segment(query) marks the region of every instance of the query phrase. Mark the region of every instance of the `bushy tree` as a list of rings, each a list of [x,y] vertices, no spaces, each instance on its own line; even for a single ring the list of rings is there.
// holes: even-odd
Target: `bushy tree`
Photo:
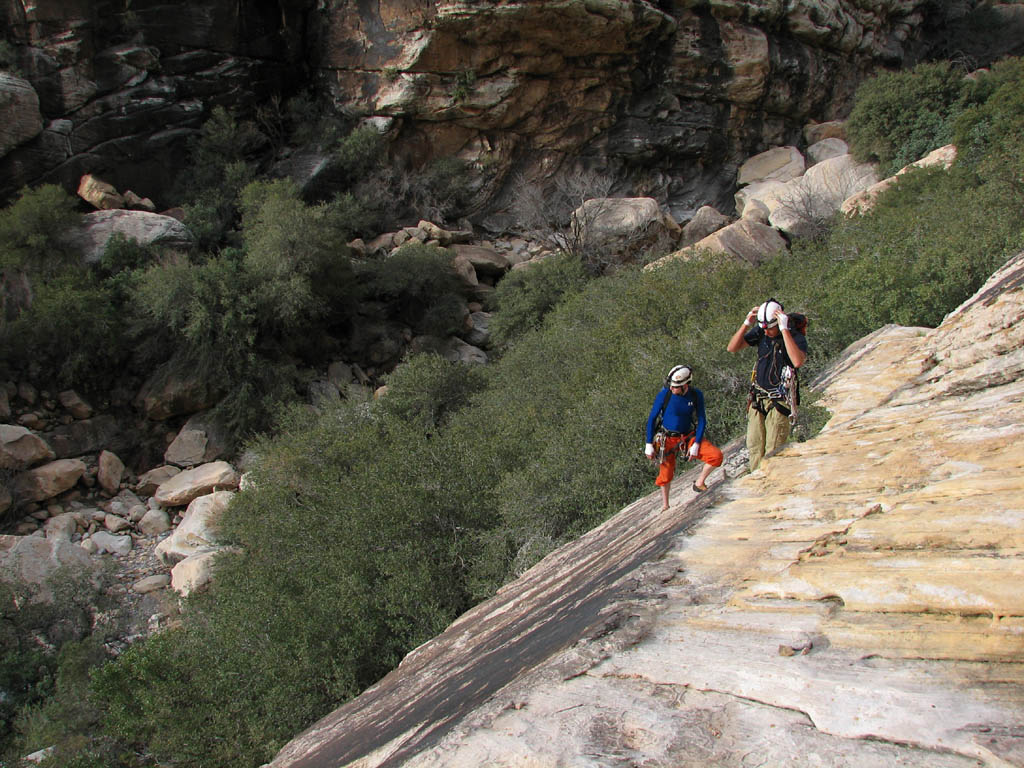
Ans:
[[[543,317],[561,301],[582,289],[588,280],[588,274],[579,257],[569,253],[558,253],[524,269],[516,270],[505,276],[496,287],[497,312],[491,327],[492,336],[497,345],[505,345],[532,328],[538,327]]]
[[[416,243],[402,246],[385,260],[364,262],[359,268],[360,280],[364,296],[385,304],[387,316],[398,320],[418,332],[444,337],[460,330],[465,311],[465,302],[462,283],[452,267],[451,254],[447,249]]]
[[[883,176],[890,175],[904,166],[919,159],[932,150],[951,142],[953,138],[953,121],[963,108],[966,85],[962,71],[945,62],[920,64],[909,71],[884,73],[870,79],[860,86],[847,126],[851,150],[860,162],[878,161]]]

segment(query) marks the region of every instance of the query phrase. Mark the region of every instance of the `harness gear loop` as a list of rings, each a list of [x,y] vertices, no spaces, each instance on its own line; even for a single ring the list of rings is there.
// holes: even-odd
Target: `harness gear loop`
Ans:
[[[791,426],[795,426],[797,421],[798,393],[798,382],[796,369],[788,365],[783,368],[782,375],[783,385],[785,390],[787,405],[790,411],[789,420]]]
[[[656,452],[653,460],[658,465],[662,464],[666,457],[679,453],[684,450],[688,450],[690,444],[695,435],[696,429],[684,434],[667,430],[660,426],[654,438],[654,444],[656,448]],[[680,442],[669,451],[666,451],[666,444],[669,437],[680,437]],[[689,457],[687,453],[687,461]]]

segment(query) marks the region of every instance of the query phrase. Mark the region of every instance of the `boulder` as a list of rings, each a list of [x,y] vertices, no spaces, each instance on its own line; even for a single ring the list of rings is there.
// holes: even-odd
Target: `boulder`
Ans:
[[[51,538],[60,539],[70,542],[73,536],[77,532],[79,525],[78,516],[74,513],[68,512],[50,518],[45,522],[43,527],[46,538]]]
[[[158,503],[164,506],[186,506],[195,499],[219,490],[232,490],[238,487],[239,475],[227,462],[217,461],[183,471],[162,483],[155,491],[154,496]]]
[[[31,83],[8,72],[0,72],[0,156],[4,155],[14,148],[36,137],[43,129],[43,120],[38,96]]]
[[[691,220],[683,227],[680,244],[685,247],[697,242],[725,226],[729,223],[729,217],[722,214],[712,206],[706,205],[698,209]]]
[[[839,210],[846,199],[874,185],[878,181],[874,166],[867,164],[859,164],[848,154],[822,161],[813,166],[800,178],[789,183],[778,204],[769,216],[770,224],[782,231],[796,237],[812,237],[821,233],[826,224]]]
[[[115,514],[107,513],[104,518],[104,528],[112,533],[120,533],[123,531],[130,530],[131,526],[130,521],[125,518]]]
[[[140,210],[105,210],[86,214],[80,227],[69,237],[72,244],[81,251],[86,262],[93,263],[98,262],[113,234],[120,234],[143,245],[150,245],[187,250],[195,246],[195,239],[191,232],[183,223],[172,217]]]
[[[759,181],[773,180],[784,182],[789,181],[802,175],[805,170],[805,158],[795,147],[789,146],[773,148],[752,157],[741,166],[738,173],[737,184],[744,185]]]
[[[194,499],[189,505],[181,522],[171,535],[156,546],[155,553],[159,560],[166,565],[173,565],[199,552],[215,548],[218,544],[217,528],[221,517],[234,495],[231,491],[218,491]]]
[[[844,155],[849,153],[849,148],[846,142],[838,138],[827,138],[807,147],[806,154],[809,166],[812,166],[825,160]]]
[[[457,260],[459,256],[469,262],[477,275],[488,275],[500,278],[511,266],[506,256],[491,248],[479,245],[453,244],[451,248]]]
[[[457,362],[471,364],[486,364],[488,361],[488,355],[481,349],[458,338],[453,337],[445,344],[442,355],[446,359],[452,362]]]
[[[118,492],[124,471],[125,465],[116,454],[105,450],[100,453],[98,461],[98,482],[103,490],[112,495]]]
[[[766,224],[771,213],[778,205],[788,188],[787,183],[775,180],[767,180],[752,183],[739,189],[734,196],[737,213],[742,219],[751,219]]]
[[[171,582],[171,576],[168,574],[156,574],[139,580],[132,585],[132,591],[138,594],[147,594],[167,587]]]
[[[470,327],[461,334],[461,338],[469,344],[475,347],[482,348],[486,348],[489,344],[490,335],[489,330],[489,324],[492,313],[482,312],[474,312],[469,315]]]
[[[833,138],[845,141],[847,137],[846,133],[845,122],[836,120],[819,123],[812,123],[805,126],[803,130],[804,139],[807,145],[813,145],[823,140]]]
[[[60,426],[43,434],[58,458],[71,458],[117,446],[117,450],[130,448],[125,437],[129,433],[122,428],[115,417],[109,414],[105,414]]]
[[[158,422],[175,416],[193,414],[207,409],[216,403],[216,394],[209,391],[204,382],[196,375],[172,372],[163,367],[153,373],[143,385],[133,403],[144,412],[147,418]]]
[[[618,252],[620,260],[626,261],[634,251],[677,242],[682,231],[677,222],[662,211],[657,201],[651,198],[605,198],[586,199],[572,214],[574,225],[587,247],[595,247]]]
[[[77,420],[82,420],[89,419],[93,414],[93,408],[88,404],[73,390],[66,390],[58,394],[58,398],[64,408]]]
[[[465,256],[459,255],[455,255],[452,260],[452,267],[455,272],[467,286],[474,287],[480,283],[475,269],[470,259]]]
[[[127,207],[131,209],[143,210],[151,212],[156,212],[156,207],[151,199],[142,197],[130,190],[126,190],[123,196]]]
[[[92,578],[96,572],[96,566],[87,553],[79,546],[59,537],[45,538],[38,536],[12,536],[13,542],[0,547],[0,573],[15,580],[31,585],[37,589],[34,599],[41,602],[50,602],[54,596],[47,582],[59,570],[69,568],[82,570]]]
[[[133,550],[133,541],[131,535],[116,535],[107,531],[98,531],[89,538],[97,548],[99,554],[107,553],[115,555],[124,556]]]
[[[726,254],[755,266],[768,257],[788,247],[785,239],[771,227],[749,219],[742,219],[719,230],[695,244],[674,253],[648,265],[643,269],[650,270],[678,258],[688,258],[701,251]]]
[[[183,467],[189,467],[213,461],[221,457],[226,452],[228,443],[227,431],[210,411],[196,414],[189,418],[165,452],[164,457],[165,462]]]
[[[0,424],[0,469],[25,469],[44,461],[50,461],[56,458],[56,454],[46,442],[24,427],[6,424]]]
[[[123,196],[119,194],[114,186],[90,174],[86,174],[81,177],[77,191],[77,195],[97,209],[102,210],[122,209],[126,206]]]
[[[74,487],[85,472],[86,466],[82,461],[75,459],[59,459],[21,473],[14,479],[14,495],[24,501],[42,501],[56,496]]]
[[[181,472],[181,468],[166,465],[165,466],[157,467],[146,472],[138,479],[135,489],[138,493],[149,496],[153,495],[158,487],[163,483]]]
[[[348,385],[354,381],[354,374],[351,365],[342,361],[337,361],[330,364],[327,371],[328,380],[332,382],[337,387],[339,391],[347,391]]]
[[[309,402],[316,408],[324,408],[341,402],[341,395],[337,386],[329,380],[319,379],[310,382],[308,387],[309,395]]]
[[[143,535],[150,536],[158,535],[172,529],[172,523],[169,515],[165,510],[159,509],[147,509],[144,515],[138,523],[138,529]]]
[[[170,587],[184,597],[207,587],[213,578],[216,558],[221,554],[220,548],[196,553],[182,560],[172,567],[170,578]]]

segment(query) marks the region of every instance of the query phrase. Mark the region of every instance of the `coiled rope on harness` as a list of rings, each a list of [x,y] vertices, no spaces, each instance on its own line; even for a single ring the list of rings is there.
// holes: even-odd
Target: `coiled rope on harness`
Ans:
[[[798,380],[796,370],[787,364],[781,371],[781,383],[776,387],[767,390],[756,383],[753,371],[748,398],[748,407],[752,407],[760,413],[765,416],[773,407],[783,415],[787,416],[791,425],[795,425],[797,420],[798,398]]]

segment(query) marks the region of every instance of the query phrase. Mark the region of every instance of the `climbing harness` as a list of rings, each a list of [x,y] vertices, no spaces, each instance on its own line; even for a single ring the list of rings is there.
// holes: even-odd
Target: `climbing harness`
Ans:
[[[668,456],[681,453],[685,450],[686,460],[690,459],[688,452],[689,445],[695,436],[695,429],[685,434],[660,427],[654,437],[655,453],[651,460],[657,465],[660,466]],[[670,451],[666,450],[667,439],[672,437],[681,437],[680,442]]]

